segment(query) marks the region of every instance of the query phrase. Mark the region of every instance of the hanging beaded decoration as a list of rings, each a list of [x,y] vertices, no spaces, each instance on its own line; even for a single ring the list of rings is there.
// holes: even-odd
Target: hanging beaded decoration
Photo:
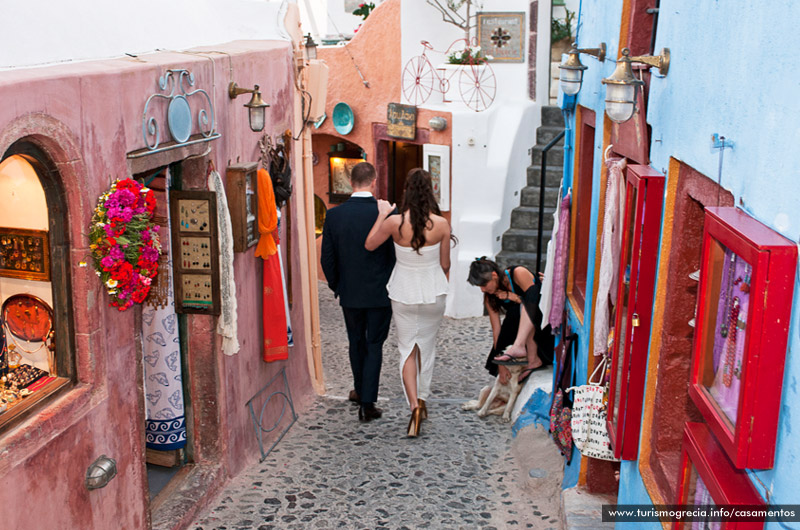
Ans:
[[[158,309],[166,306],[168,302],[168,293],[171,271],[169,263],[169,252],[165,251],[159,256],[158,263],[158,272],[152,283],[151,288],[145,303],[151,307]],[[167,228],[168,224],[166,217],[155,215],[153,222],[159,226],[162,234],[168,234]],[[162,244],[167,245],[168,236],[163,236]]]
[[[731,386],[734,373],[736,346],[737,329],[739,310],[739,296],[733,298],[733,302],[729,319],[729,328],[728,333],[726,355],[723,370],[723,384],[727,387]]]
[[[734,281],[733,276],[735,274],[736,254],[732,252],[729,264],[726,286],[724,309],[723,315],[728,315],[731,309],[731,298],[733,290]],[[720,327],[720,335],[722,338],[726,338],[729,330],[727,321],[723,321]]]

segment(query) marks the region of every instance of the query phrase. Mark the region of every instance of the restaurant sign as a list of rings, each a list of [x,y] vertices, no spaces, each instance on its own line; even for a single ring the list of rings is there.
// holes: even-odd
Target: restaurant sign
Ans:
[[[416,123],[417,111],[416,106],[393,103],[389,103],[387,111],[387,135],[393,137],[404,139],[413,140],[416,135]]]

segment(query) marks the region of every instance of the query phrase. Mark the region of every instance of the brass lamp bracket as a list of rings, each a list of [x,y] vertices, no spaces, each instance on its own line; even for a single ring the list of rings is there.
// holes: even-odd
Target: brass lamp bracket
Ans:
[[[606,55],[606,51],[607,47],[605,42],[601,42],[598,48],[577,48],[577,43],[573,43],[573,48],[579,53],[587,54],[596,57],[600,62],[604,62]]]
[[[670,61],[670,52],[669,48],[663,48],[659,56],[634,56],[630,57],[630,61],[646,64],[652,67],[658,68],[660,74],[665,76],[668,73]]]
[[[230,99],[234,99],[240,95],[248,93],[255,93],[259,87],[257,86],[253,89],[248,89],[239,87],[236,82],[229,82],[228,93]]]

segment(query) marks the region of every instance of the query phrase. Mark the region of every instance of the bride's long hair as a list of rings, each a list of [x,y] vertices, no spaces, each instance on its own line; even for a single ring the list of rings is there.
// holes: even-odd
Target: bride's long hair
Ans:
[[[408,211],[413,234],[410,246],[419,253],[419,249],[426,244],[425,229],[434,227],[430,217],[432,213],[441,216],[441,212],[433,192],[430,173],[422,168],[415,168],[410,171],[407,176],[402,204],[399,212],[402,216]],[[400,231],[406,218],[401,217]]]

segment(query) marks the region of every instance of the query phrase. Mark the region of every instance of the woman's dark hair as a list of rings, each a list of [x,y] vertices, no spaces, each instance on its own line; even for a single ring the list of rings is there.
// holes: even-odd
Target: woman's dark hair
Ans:
[[[504,273],[497,263],[482,256],[471,263],[467,280],[468,283],[474,286],[482,287],[486,285],[491,281],[493,272],[497,275],[498,281],[498,290],[507,291],[503,280]],[[497,296],[486,293],[485,298],[492,309],[502,313],[504,308]]]
[[[405,185],[405,190],[401,207],[399,211],[401,215],[408,211],[413,232],[411,243],[411,247],[419,253],[419,249],[425,245],[426,240],[424,232],[426,228],[432,228],[431,214],[442,215],[434,196],[430,174],[422,168],[415,168],[408,173]],[[405,219],[401,217],[400,230]]]

